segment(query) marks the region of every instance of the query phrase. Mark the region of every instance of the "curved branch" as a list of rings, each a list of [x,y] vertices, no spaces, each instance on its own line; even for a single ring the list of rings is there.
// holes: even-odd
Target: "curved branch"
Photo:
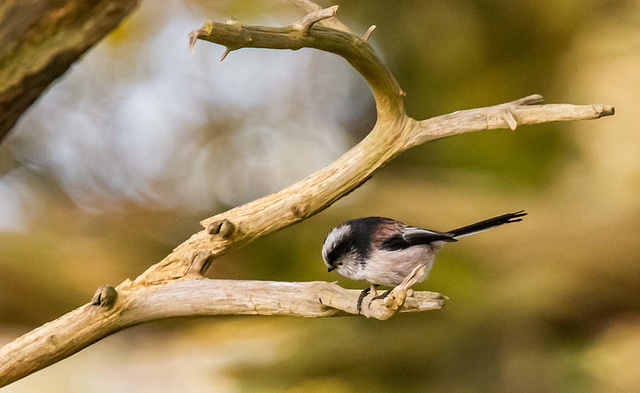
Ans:
[[[191,47],[199,39],[223,45],[229,50],[245,48],[299,49],[303,47],[312,47],[342,56],[362,74],[369,84],[376,100],[377,123],[367,137],[333,163],[288,188],[201,221],[206,230],[196,233],[162,261],[139,276],[136,283],[152,283],[184,276],[197,253],[210,251],[214,257],[262,236],[291,225],[321,211],[362,184],[378,169],[399,153],[419,144],[438,138],[464,133],[499,128],[514,128],[519,124],[534,124],[552,121],[571,121],[597,118],[614,114],[613,107],[597,104],[584,106],[562,105],[542,105],[542,96],[534,95],[501,105],[458,112],[422,121],[416,121],[405,114],[403,100],[404,93],[391,73],[381,62],[366,41],[348,32],[314,25],[303,34],[292,25],[280,28],[242,25],[236,22],[226,24],[207,21],[202,28],[190,32]],[[224,221],[233,224],[234,232],[221,234],[216,230]]]
[[[113,287],[105,286],[99,289],[94,300],[65,315],[26,334],[0,349],[0,386],[4,386],[73,354],[101,339],[118,331],[144,322],[175,317],[231,315],[284,315],[319,318],[352,315],[357,314],[356,304],[360,291],[344,289],[334,283],[322,282],[281,282],[237,280],[183,279],[169,282],[165,285],[158,285],[136,288],[123,286],[115,291]],[[381,300],[371,301],[368,307],[363,307],[363,315],[379,319],[386,319],[398,312],[413,312],[440,309],[445,301],[440,294],[429,292],[415,292],[400,308],[387,305]],[[100,302],[95,298],[106,292],[111,293],[111,302]]]
[[[379,116],[390,117],[400,117],[404,115],[403,92],[395,78],[379,59],[366,39],[346,31],[317,25],[316,23],[333,15],[337,10],[337,6],[329,8],[317,10],[310,14],[301,21],[286,27],[245,26],[234,20],[227,23],[208,21],[199,29],[193,31],[189,34],[191,51],[198,39],[212,42],[227,47],[222,59],[223,61],[229,52],[243,48],[260,48],[297,50],[303,48],[313,48],[339,55],[349,62],[367,81],[373,92]]]

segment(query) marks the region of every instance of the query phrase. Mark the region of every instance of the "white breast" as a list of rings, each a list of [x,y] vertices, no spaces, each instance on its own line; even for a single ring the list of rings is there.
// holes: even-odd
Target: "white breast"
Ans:
[[[427,245],[421,245],[402,250],[392,251],[378,250],[372,253],[365,264],[356,264],[346,263],[337,269],[340,274],[353,279],[366,281],[370,283],[388,286],[395,286],[401,283],[411,272],[418,265],[425,265],[427,274],[432,267],[435,251],[440,248],[439,245],[435,247]]]

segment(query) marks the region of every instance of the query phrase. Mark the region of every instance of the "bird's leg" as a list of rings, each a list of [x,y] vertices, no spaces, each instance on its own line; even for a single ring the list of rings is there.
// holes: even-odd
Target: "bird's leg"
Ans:
[[[377,293],[376,289],[378,286],[378,284],[370,284],[370,287],[362,291],[359,296],[357,303],[357,310],[359,315],[361,312],[362,307],[362,303],[365,297],[371,293],[375,296]]]
[[[373,301],[374,300],[383,299],[387,297],[391,292],[392,291],[391,289],[386,291],[385,292],[378,296],[374,296],[371,300]]]
[[[371,289],[371,287],[365,289],[361,292],[357,301],[357,308],[358,316],[361,312],[363,299],[370,293]]]

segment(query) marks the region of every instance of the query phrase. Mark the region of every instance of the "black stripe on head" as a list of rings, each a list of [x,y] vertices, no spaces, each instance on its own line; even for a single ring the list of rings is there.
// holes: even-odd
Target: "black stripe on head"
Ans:
[[[349,254],[354,252],[353,247],[350,240],[348,235],[342,237],[336,241],[331,249],[329,249],[326,255],[326,262],[331,268],[335,268],[340,260],[345,256]]]
[[[322,251],[322,255],[326,265],[329,267],[330,271],[334,269],[339,265],[341,260],[346,256],[353,253],[351,241],[350,239],[352,231],[351,225],[348,223],[344,223],[332,229],[327,236],[323,245]]]

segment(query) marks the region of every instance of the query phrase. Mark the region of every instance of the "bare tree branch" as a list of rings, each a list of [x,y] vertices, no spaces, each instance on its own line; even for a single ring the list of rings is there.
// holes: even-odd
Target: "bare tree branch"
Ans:
[[[328,283],[288,283],[212,280],[201,277],[215,257],[255,239],[303,220],[321,211],[365,182],[377,169],[408,148],[442,137],[495,128],[514,128],[522,124],[591,119],[614,114],[613,108],[605,105],[541,105],[542,97],[535,95],[501,105],[457,112],[418,122],[406,115],[403,101],[404,93],[390,71],[382,64],[365,38],[331,25],[334,8],[323,10],[306,0],[287,0],[308,8],[309,14],[298,23],[285,27],[244,26],[236,22],[228,23],[207,22],[189,35],[191,50],[198,38],[225,46],[228,52],[243,48],[299,49],[303,47],[315,48],[342,56],[366,79],[374,95],[378,116],[376,124],[368,136],[333,163],[284,190],[201,221],[203,230],[193,235],[165,258],[132,281],[127,280],[115,288],[101,287],[91,303],[31,332],[0,349],[3,364],[0,368],[0,387],[68,356],[114,332],[137,323],[175,316],[232,314],[295,315],[311,317],[354,314],[357,294]],[[385,319],[400,311],[420,311],[442,307],[440,295],[419,292],[409,297],[411,286],[422,274],[415,270],[384,302],[373,302],[365,311],[365,316]]]
[[[596,104],[579,106],[567,104],[552,104],[542,105],[543,97],[536,94],[511,102],[490,107],[465,110],[417,122],[409,146],[416,146],[435,139],[471,132],[504,128],[516,129],[518,125],[527,125],[561,121],[589,120],[611,115],[615,112],[614,108],[608,105]]]
[[[116,292],[110,285],[99,289],[93,301],[55,320],[40,327],[17,339],[0,349],[0,386],[6,385],[69,356],[105,337],[125,328],[149,321],[174,317],[225,315],[285,315],[317,318],[352,315],[357,314],[356,305],[360,290],[346,290],[335,284],[326,282],[278,282],[239,280],[184,279],[170,281],[164,285],[134,286],[121,285]],[[404,305],[398,310],[398,304],[385,305],[382,300],[372,301],[361,310],[363,315],[385,320],[398,312],[413,312],[440,309],[444,301],[440,294],[429,292],[417,292],[405,301],[399,302]],[[104,293],[110,293],[111,298],[101,299]],[[407,287],[399,295],[405,296]]]
[[[0,141],[4,138],[20,117],[51,83],[59,77],[86,51],[98,42],[119,25],[121,21],[137,7],[139,0],[56,1],[52,0],[7,0],[0,3]]]

